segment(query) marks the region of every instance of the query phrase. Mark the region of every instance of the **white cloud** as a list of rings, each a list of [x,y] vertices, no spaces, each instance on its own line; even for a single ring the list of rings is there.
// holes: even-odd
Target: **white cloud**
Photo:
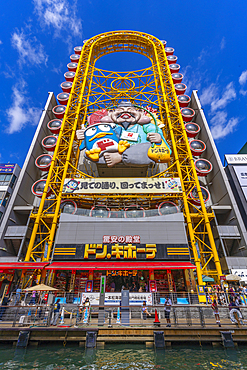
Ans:
[[[215,82],[210,84],[209,79],[210,77],[208,71],[202,66],[206,58],[211,58],[217,53],[212,50],[212,46],[207,48],[202,50],[199,56],[195,62],[195,67],[190,65],[185,69],[186,73],[186,78],[188,78],[189,83],[184,82],[189,86],[191,81],[193,82],[193,89],[201,90],[197,85],[208,86],[207,88],[203,88],[201,94],[199,90],[200,100],[203,106],[209,105],[210,128],[214,139],[222,139],[233,132],[240,121],[240,117],[234,117],[228,118],[226,106],[230,103],[237,97],[233,82],[231,82],[226,86],[220,95],[221,88],[222,89],[219,83],[220,76],[219,74]],[[221,51],[225,47],[226,43],[225,37],[223,37],[220,44]],[[243,90],[239,90],[242,95],[247,95],[247,91]],[[216,52],[219,53],[219,47]],[[246,80],[247,82],[247,75]]]
[[[60,63],[58,67],[53,67],[52,72],[55,72],[57,74],[62,74],[62,71],[64,67],[63,63]]]
[[[22,30],[21,33],[18,29],[12,36],[11,41],[13,47],[18,51],[19,55],[19,61],[21,64],[28,63],[26,64],[40,65],[47,62],[48,58],[44,51],[44,49],[43,45],[39,43],[35,37],[31,39],[32,38],[29,39],[27,35],[26,36]]]
[[[247,90],[240,89],[239,93],[244,96],[246,96],[247,94]]]
[[[221,139],[223,138],[234,131],[236,125],[239,123],[239,119],[235,117],[236,118],[231,118],[227,123],[226,114],[225,118],[225,122],[223,117],[220,123],[219,121],[215,126],[213,126],[211,127],[211,131],[214,138],[215,139]],[[224,112],[218,112],[221,113],[226,113]]]
[[[213,112],[219,109],[225,108],[228,103],[236,98],[236,94],[235,90],[233,86],[233,82],[230,82],[226,87],[226,89],[223,95],[220,99],[218,98],[211,103],[211,111]]]
[[[190,92],[193,88],[194,89],[200,90],[201,86],[201,82],[203,78],[203,77],[202,73],[199,73],[199,71],[193,70],[192,66],[189,65],[184,68],[183,69],[183,83],[185,83],[187,87],[186,92],[186,94],[190,95],[189,91]]]
[[[246,70],[242,72],[239,78],[239,81],[240,85],[244,85],[246,83],[247,79],[247,70]]]
[[[203,89],[202,94],[200,96],[201,103],[204,105],[213,104],[211,103],[215,100],[218,93],[218,88],[217,90],[216,84],[212,83],[208,88]]]
[[[35,9],[35,11],[38,15],[42,27],[45,25],[49,27],[52,26],[55,30],[55,35],[58,36],[61,31],[65,30],[74,36],[80,36],[82,31],[82,23],[81,19],[77,17],[76,0],[73,5],[67,0],[33,0]]]
[[[213,126],[217,125],[222,126],[226,123],[227,119],[227,112],[223,111],[219,111],[215,113],[215,114],[210,121],[211,125]]]
[[[235,117],[228,119],[227,117],[227,113],[224,109],[232,100],[236,98],[236,94],[235,90],[233,86],[233,81],[227,85],[223,94],[221,98],[219,97],[218,92],[219,89],[215,83],[212,83],[208,88],[204,89],[200,98],[202,104],[206,105],[210,105],[210,109],[209,113],[212,118],[210,120],[211,131],[213,136],[215,140],[224,138],[224,137],[233,132],[235,128],[239,122],[239,118]]]
[[[2,40],[0,40],[0,45],[3,44]]]
[[[7,111],[7,117],[10,125],[6,128],[6,132],[10,134],[21,131],[27,123],[32,123],[30,124],[35,125],[38,123],[41,111],[40,109],[34,107],[30,107],[26,96],[23,91],[26,85],[26,83],[22,80],[20,83],[13,87],[13,103],[11,107]]]
[[[202,52],[201,50],[200,54],[198,58],[199,62],[203,61],[203,63],[208,54],[208,51],[206,49],[202,49]]]
[[[225,37],[223,37],[220,44],[220,48],[222,51],[225,47],[226,43]]]

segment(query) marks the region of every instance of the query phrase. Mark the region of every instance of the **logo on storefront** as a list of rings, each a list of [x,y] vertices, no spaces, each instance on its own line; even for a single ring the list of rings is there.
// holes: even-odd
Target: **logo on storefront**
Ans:
[[[113,235],[104,235],[103,238],[103,243],[108,243],[112,244],[117,243],[127,243],[125,244],[131,243],[135,243],[140,244],[140,237],[139,235],[135,235],[133,236],[129,235],[123,236],[124,235],[119,236]]]
[[[144,261],[155,260],[189,260],[189,250],[187,245],[178,245],[152,244],[154,243],[146,244],[140,244],[140,236],[136,235],[130,236],[109,236],[104,235],[103,240],[111,241],[108,243],[91,243],[76,245],[56,245],[53,260],[65,260],[100,261],[123,261],[140,260]]]

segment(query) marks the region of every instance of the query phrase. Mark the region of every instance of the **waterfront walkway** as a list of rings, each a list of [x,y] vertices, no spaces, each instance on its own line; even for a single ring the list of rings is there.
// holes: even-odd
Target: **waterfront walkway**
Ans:
[[[154,332],[159,331],[164,333],[166,345],[175,342],[196,342],[200,344],[205,343],[222,343],[222,336],[221,332],[231,332],[234,343],[247,342],[247,321],[244,320],[247,316],[247,307],[241,307],[241,317],[237,322],[233,323],[230,317],[228,307],[220,307],[219,310],[221,321],[221,328],[216,323],[211,307],[204,305],[181,305],[173,306],[171,310],[171,327],[167,327],[163,306],[157,306],[150,309],[151,317],[148,316],[146,320],[142,317],[141,307],[124,307],[129,310],[128,316],[129,322],[122,323],[120,308],[109,306],[101,307],[104,313],[105,321],[100,326],[98,320],[99,310],[98,306],[91,307],[88,317],[85,317],[85,311],[81,310],[79,306],[71,305],[65,305],[61,308],[57,326],[50,326],[53,313],[52,307],[44,306],[7,306],[2,315],[2,321],[0,321],[0,341],[4,341],[17,342],[20,331],[28,331],[30,334],[30,343],[51,342],[78,342],[81,346],[85,345],[87,332],[95,332],[97,336],[97,346],[103,346],[107,343],[135,342],[140,343],[146,343],[147,346],[153,346],[154,342]]]

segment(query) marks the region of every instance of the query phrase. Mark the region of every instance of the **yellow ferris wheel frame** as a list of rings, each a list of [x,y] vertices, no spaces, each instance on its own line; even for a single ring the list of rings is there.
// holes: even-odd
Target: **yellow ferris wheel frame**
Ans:
[[[124,198],[125,201],[134,197],[144,201],[156,201],[157,197],[161,199],[165,197],[162,193],[157,196],[148,196],[143,194],[129,195],[110,194],[104,195],[62,195],[65,178],[78,177],[91,177],[90,175],[78,170],[79,150],[80,141],[76,137],[76,130],[86,123],[87,114],[92,110],[107,108],[117,104],[120,99],[127,99],[139,105],[145,103],[157,108],[164,127],[163,130],[172,149],[172,158],[166,170],[152,176],[157,177],[178,176],[181,182],[182,195],[173,195],[182,202],[184,215],[187,226],[187,231],[191,256],[196,266],[199,285],[203,284],[202,275],[211,275],[218,279],[222,274],[221,267],[210,224],[214,217],[214,213],[206,209],[184,125],[164,47],[161,41],[153,36],[142,32],[130,31],[115,31],[97,35],[88,40],[83,47],[66,110],[51,164],[44,191],[38,211],[32,213],[33,228],[26,256],[25,261],[35,260],[49,261],[51,256],[60,213],[61,200],[65,198],[75,199],[82,203],[90,201],[109,199],[117,204],[119,199]],[[96,61],[103,56],[115,52],[134,52],[146,56],[151,62],[152,66],[141,71],[121,72],[103,71],[95,67]],[[188,196],[194,186],[196,187],[201,205],[197,207],[190,203]],[[53,198],[47,199],[48,188],[52,190]],[[139,86],[126,81],[133,81],[133,78],[139,80]],[[123,82],[128,88],[121,88]]]

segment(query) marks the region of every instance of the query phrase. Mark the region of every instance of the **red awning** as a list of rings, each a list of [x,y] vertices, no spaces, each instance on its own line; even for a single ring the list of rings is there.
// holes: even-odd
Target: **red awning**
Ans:
[[[196,268],[192,263],[188,262],[54,262],[44,269],[53,270],[112,270],[145,270],[154,269],[158,270],[167,269],[194,269]]]
[[[28,269],[42,269],[49,264],[47,263],[49,262],[15,262],[11,263],[0,263],[0,270],[18,269],[22,270],[23,269],[27,270]]]

